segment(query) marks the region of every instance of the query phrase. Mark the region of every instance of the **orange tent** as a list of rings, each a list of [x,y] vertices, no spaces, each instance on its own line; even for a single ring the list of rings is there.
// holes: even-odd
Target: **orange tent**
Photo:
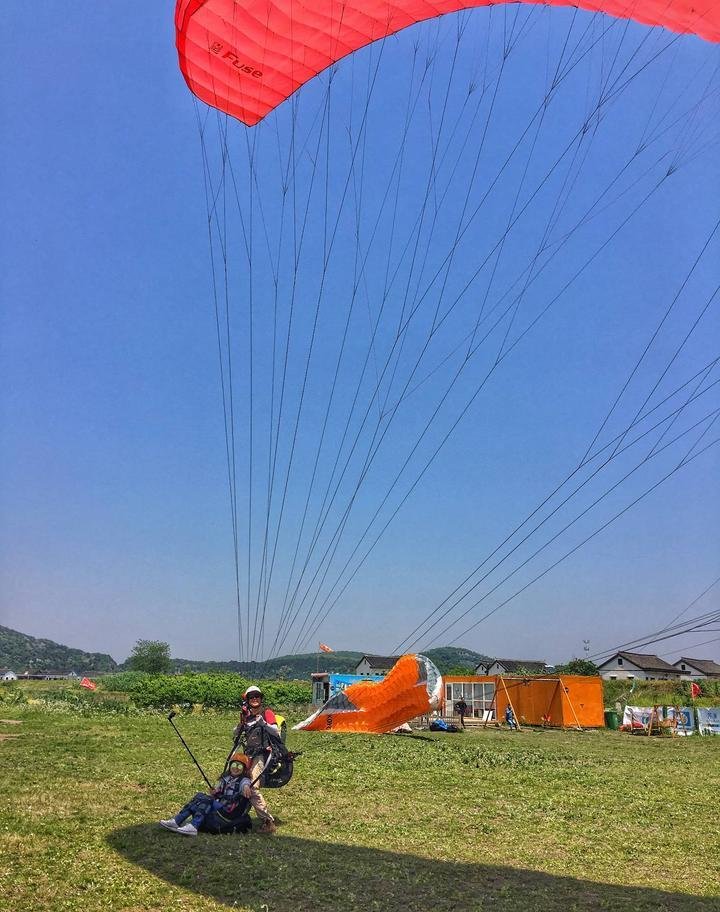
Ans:
[[[512,706],[515,717],[522,725],[548,725],[552,727],[604,727],[604,705],[602,679],[598,676],[551,675],[545,676],[447,676],[443,678],[445,695],[444,714],[448,716],[453,715],[455,698],[451,697],[453,684],[471,685],[475,684],[494,685],[493,711],[495,719],[502,721],[508,704]],[[489,708],[485,690],[485,709]]]

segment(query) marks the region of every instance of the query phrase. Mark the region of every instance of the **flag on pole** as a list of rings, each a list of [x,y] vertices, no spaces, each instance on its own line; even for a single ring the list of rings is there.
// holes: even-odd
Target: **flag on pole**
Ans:
[[[335,651],[331,648],[331,647],[326,644],[319,642],[319,650],[322,652],[327,653],[331,653]]]
[[[97,685],[92,681],[85,676],[80,682],[80,686],[81,686],[90,690],[96,690]]]
[[[693,682],[690,686],[691,698],[694,699],[701,694],[701,689],[698,684]]]

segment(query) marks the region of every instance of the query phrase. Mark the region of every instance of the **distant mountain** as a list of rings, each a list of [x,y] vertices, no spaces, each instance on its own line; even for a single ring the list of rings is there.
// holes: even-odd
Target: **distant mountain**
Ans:
[[[108,654],[90,653],[59,644],[51,640],[36,638],[0,625],[0,667],[8,668],[18,674],[28,671],[49,671],[63,673],[74,671],[78,673],[113,672],[117,667],[115,660]]]
[[[352,651],[338,651],[330,653],[316,653],[281,656],[271,660],[253,663],[232,661],[226,662],[207,662],[184,659],[172,659],[175,671],[194,671],[198,672],[221,671],[235,672],[245,677],[295,679],[307,679],[312,672],[323,671],[345,674],[353,673],[364,653]],[[426,655],[436,664],[442,673],[447,673],[452,670],[458,673],[463,669],[471,673],[477,665],[489,657],[466,649],[448,646],[425,651]]]
[[[488,656],[464,648],[447,646],[423,651],[429,657],[443,674],[453,671],[459,675],[463,669],[472,674],[479,663],[490,663],[495,660]]]

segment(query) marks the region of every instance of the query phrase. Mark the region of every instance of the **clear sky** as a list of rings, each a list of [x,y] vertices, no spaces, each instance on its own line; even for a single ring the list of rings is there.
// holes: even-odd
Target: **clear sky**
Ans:
[[[269,655],[284,606],[298,617],[275,651],[311,651],[319,639],[334,648],[379,652],[454,642],[490,655],[558,661],[621,644],[665,625],[720,576],[720,488],[717,438],[720,256],[719,56],[716,45],[582,13],[512,6],[429,23],[356,55],[305,88],[252,131],[230,123],[228,133],[194,103],[176,64],[172,2],[28,3],[10,0],[3,5],[0,316],[0,624],[124,660],[137,638],[167,640],[176,657],[237,659],[239,602],[245,655]],[[521,533],[484,564],[477,588],[439,626],[408,636],[584,459],[595,455]],[[220,336],[226,397],[232,367],[237,529],[237,588],[213,286],[223,315],[227,289],[232,337]],[[716,629],[648,648],[664,655],[697,654],[720,658]],[[690,617],[718,606],[718,585],[688,611]],[[339,489],[309,551],[325,491]],[[525,542],[525,533],[567,496],[566,503]],[[267,602],[264,640],[259,639],[256,607]],[[208,219],[206,178],[216,201]],[[204,129],[207,177],[197,117]]]

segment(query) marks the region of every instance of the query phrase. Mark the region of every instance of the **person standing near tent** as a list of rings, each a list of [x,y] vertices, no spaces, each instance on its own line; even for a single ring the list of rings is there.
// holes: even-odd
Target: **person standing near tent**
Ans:
[[[461,696],[461,699],[455,703],[455,709],[459,716],[461,728],[466,729],[465,721],[465,717],[468,710],[468,705]]]
[[[260,832],[264,834],[274,833],[277,827],[264,799],[255,783],[263,773],[270,754],[270,747],[265,736],[266,729],[280,737],[280,733],[274,711],[263,706],[263,694],[259,687],[252,685],[244,693],[242,716],[234,732],[236,739],[244,735],[245,749],[251,760],[249,776],[253,783],[250,798],[250,802],[261,822]]]
[[[517,723],[515,719],[512,707],[509,703],[505,710],[505,720],[507,724],[511,730],[515,730],[517,727]]]

